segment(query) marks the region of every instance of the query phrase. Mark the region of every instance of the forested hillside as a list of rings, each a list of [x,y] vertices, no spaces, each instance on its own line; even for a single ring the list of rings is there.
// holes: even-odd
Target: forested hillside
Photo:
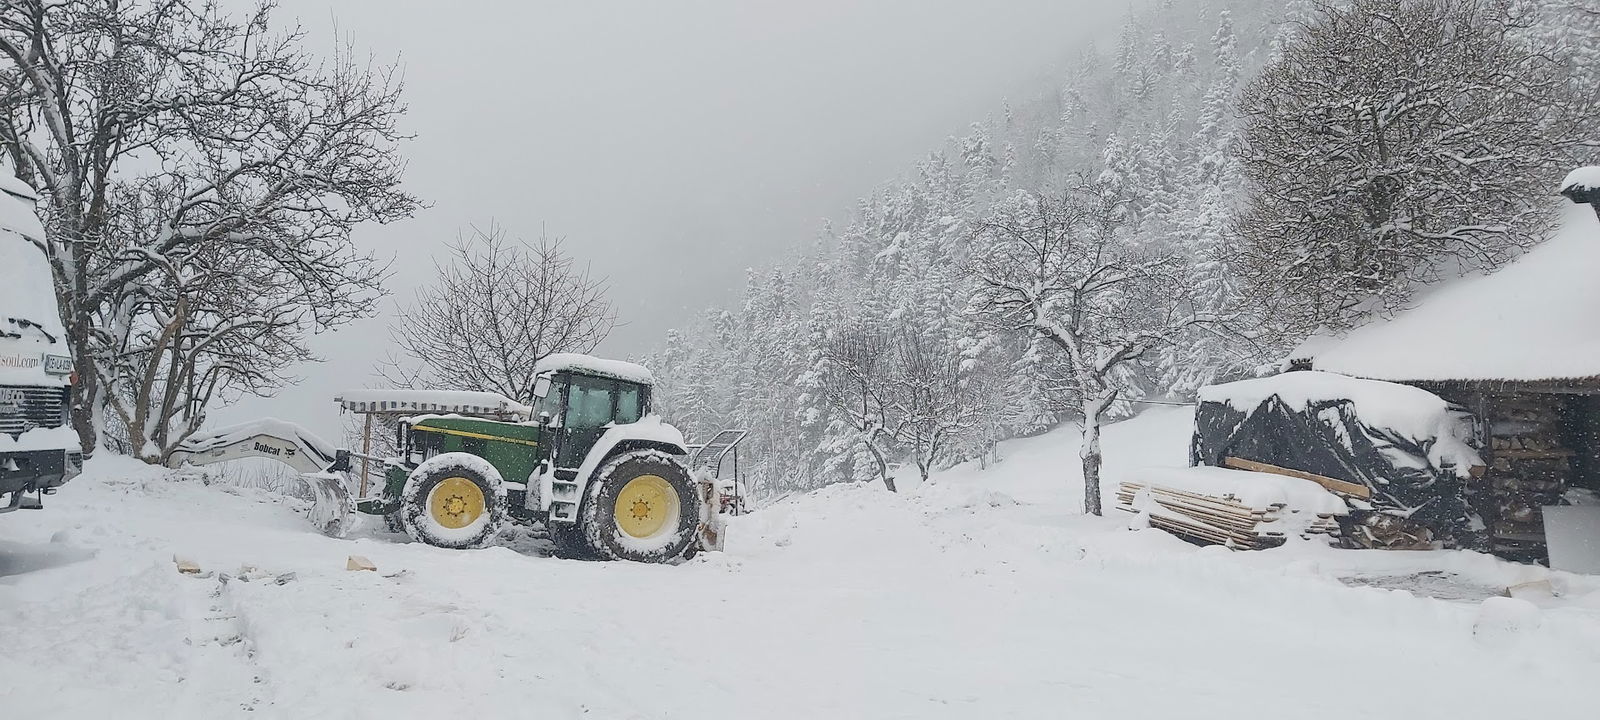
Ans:
[[[751,430],[743,456],[754,494],[769,497],[845,480],[889,480],[895,463],[929,469],[989,455],[999,439],[1035,434],[1068,419],[1129,414],[1141,403],[1187,399],[1201,385],[1277,362],[1319,316],[1274,314],[1293,287],[1245,287],[1237,228],[1251,201],[1245,155],[1247,117],[1240,107],[1246,86],[1284,52],[1318,9],[1297,0],[1234,0],[1206,3],[1160,1],[1133,5],[1116,41],[1084,48],[1059,87],[1005,106],[861,201],[843,226],[825,225],[795,256],[770,268],[750,271],[740,307],[710,310],[694,325],[676,330],[649,361],[660,379],[658,404],[667,417],[697,439],[729,426]],[[1509,32],[1566,47],[1594,33],[1594,15],[1580,5],[1545,5],[1538,22]],[[1580,80],[1596,67],[1567,58],[1563,72]],[[1017,272],[995,276],[996,252]],[[1464,3],[1440,2],[1438,13],[1456,13]],[[1401,272],[1380,282],[1410,282]]]
[[[999,438],[1037,433],[1076,413],[1077,398],[1053,381],[1065,359],[1030,333],[982,327],[967,309],[971,281],[962,273],[978,224],[996,201],[1022,189],[1066,184],[1079,174],[1125,189],[1139,234],[1182,248],[1192,260],[1190,274],[1219,304],[1236,291],[1216,254],[1241,181],[1230,151],[1240,132],[1230,108],[1243,76],[1257,69],[1271,48],[1285,10],[1278,0],[1236,0],[1209,4],[1166,2],[1131,13],[1116,44],[1085,47],[1070,68],[1066,84],[1001,109],[917,164],[911,172],[862,199],[846,225],[823,227],[807,249],[773,268],[750,271],[741,307],[710,310],[696,325],[674,331],[650,363],[661,380],[660,403],[668,419],[701,438],[726,425],[753,431],[744,452],[759,494],[773,494],[877,475],[860,427],[829,398],[830,349],[845,328],[867,325],[913,332],[927,350],[954,364],[964,403],[936,461],[983,456]],[[1155,396],[1177,395],[1271,354],[1220,341],[1187,350],[1205,355],[1196,362],[1176,363],[1170,350],[1145,362],[1146,392]]]

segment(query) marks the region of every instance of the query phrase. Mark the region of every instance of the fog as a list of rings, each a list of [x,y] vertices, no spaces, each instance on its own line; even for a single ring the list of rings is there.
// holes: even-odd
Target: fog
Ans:
[[[1091,0],[1016,0],[1003,3],[827,0],[746,2],[510,2],[400,3],[384,0],[283,0],[276,23],[300,22],[313,49],[330,50],[341,39],[403,69],[409,103],[406,187],[432,205],[410,222],[364,228],[356,237],[363,247],[394,259],[387,314],[430,278],[443,244],[470,226],[497,223],[519,237],[565,236],[571,253],[610,279],[621,325],[599,351],[622,358],[647,352],[668,328],[686,324],[710,304],[737,301],[747,267],[764,267],[812,240],[824,217],[846,218],[852,203],[973,122],[995,113],[1003,99],[1043,92],[1083,40],[1112,26],[1125,7]],[[304,380],[270,398],[248,398],[214,413],[222,423],[269,415],[299,421],[320,433],[337,434],[340,422],[329,400],[342,389],[375,385],[372,368],[389,351],[387,315],[316,337],[311,348],[326,361],[293,369]]]

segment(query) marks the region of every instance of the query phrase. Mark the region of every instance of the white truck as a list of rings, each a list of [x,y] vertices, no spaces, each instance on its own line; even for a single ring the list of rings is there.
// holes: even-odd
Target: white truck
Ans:
[[[82,463],[79,440],[69,421],[73,373],[72,355],[60,317],[51,269],[42,248],[44,231],[34,206],[39,197],[5,168],[0,168],[0,267],[5,274],[0,286],[0,513],[42,508],[42,498],[79,473]]]

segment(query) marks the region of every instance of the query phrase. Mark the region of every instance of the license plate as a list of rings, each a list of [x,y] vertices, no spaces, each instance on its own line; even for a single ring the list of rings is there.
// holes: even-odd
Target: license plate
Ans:
[[[44,361],[44,369],[47,374],[60,375],[70,374],[73,370],[73,364],[71,356],[51,355],[45,355],[43,359]]]

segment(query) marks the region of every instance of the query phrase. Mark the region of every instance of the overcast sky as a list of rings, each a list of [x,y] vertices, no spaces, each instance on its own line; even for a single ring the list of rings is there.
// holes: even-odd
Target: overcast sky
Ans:
[[[747,267],[766,267],[813,238],[823,218],[845,218],[853,202],[971,123],[995,112],[1004,98],[1030,95],[1045,87],[1084,38],[1110,27],[1126,6],[1095,0],[1008,0],[1001,2],[795,0],[663,2],[395,2],[391,0],[283,0],[276,22],[303,24],[313,49],[329,48],[341,37],[403,67],[409,105],[406,187],[432,205],[411,221],[359,231],[362,246],[395,257],[392,301],[404,302],[433,274],[433,258],[462,228],[494,222],[523,237],[564,236],[572,253],[612,280],[612,296],[623,323],[600,352],[621,357],[647,352],[669,328],[686,324],[708,305],[736,300]],[[330,434],[339,428],[330,398],[342,389],[373,385],[372,366],[386,353],[388,317],[347,327],[312,343],[326,362],[295,369],[304,381],[271,399],[251,399],[216,413],[222,422],[273,414]]]

